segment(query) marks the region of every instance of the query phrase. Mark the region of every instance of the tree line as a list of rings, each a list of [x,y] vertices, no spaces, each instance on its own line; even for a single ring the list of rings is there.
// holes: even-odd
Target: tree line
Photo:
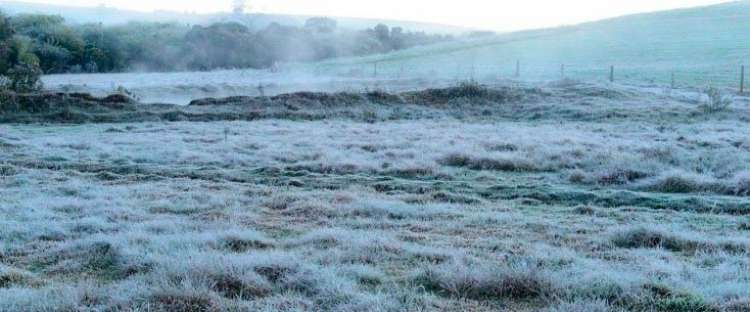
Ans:
[[[91,73],[139,70],[152,71],[207,70],[229,68],[251,68],[258,69],[271,68],[280,62],[298,62],[313,61],[346,56],[357,56],[380,53],[448,40],[451,36],[431,35],[420,32],[408,32],[399,27],[391,27],[381,24],[369,29],[358,31],[339,29],[335,21],[327,18],[310,18],[303,27],[287,26],[274,23],[259,29],[253,29],[239,22],[221,22],[206,26],[151,22],[131,22],[123,25],[107,26],[100,24],[68,24],[61,16],[25,14],[10,17],[0,14],[0,51],[1,55],[0,74],[7,76],[14,67],[34,67],[44,73]]]

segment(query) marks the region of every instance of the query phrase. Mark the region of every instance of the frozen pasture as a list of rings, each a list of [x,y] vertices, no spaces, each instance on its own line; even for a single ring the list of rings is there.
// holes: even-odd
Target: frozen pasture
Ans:
[[[631,90],[626,100],[609,99],[604,106],[590,101],[612,95],[604,91],[578,97],[560,96],[548,103],[516,105],[499,115],[486,112],[487,117],[430,114],[367,120],[343,117],[302,120],[271,118],[252,121],[98,123],[88,124],[0,124],[0,304],[0,311],[747,311],[750,307],[750,133],[746,102],[738,100],[725,112],[706,114],[681,94],[668,95]],[[537,114],[533,105],[556,107]],[[541,86],[541,92],[556,93],[558,87]]]

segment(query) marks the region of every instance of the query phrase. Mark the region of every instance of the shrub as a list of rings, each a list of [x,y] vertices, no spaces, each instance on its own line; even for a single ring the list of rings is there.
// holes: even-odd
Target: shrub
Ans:
[[[0,89],[7,89],[12,91],[21,93],[37,91],[42,88],[41,78],[42,72],[39,66],[39,60],[34,54],[30,52],[30,43],[26,40],[13,37],[0,42],[0,57],[3,63],[0,66]]]
[[[720,112],[726,110],[730,107],[734,100],[731,97],[727,96],[719,89],[711,86],[705,89],[704,92],[707,98],[700,106],[704,113],[709,114]]]
[[[461,82],[452,90],[455,97],[467,97],[465,98],[483,97],[488,94],[488,89],[480,84],[474,80],[465,81]]]
[[[17,92],[24,93],[38,91],[42,89],[41,77],[42,73],[38,66],[30,64],[20,64],[15,66],[7,72],[7,79],[3,83],[5,88]]]

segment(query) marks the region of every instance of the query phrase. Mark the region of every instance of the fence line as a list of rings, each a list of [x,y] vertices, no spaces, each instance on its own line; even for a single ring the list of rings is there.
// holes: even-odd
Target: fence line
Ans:
[[[619,67],[614,64],[597,68],[588,64],[574,65],[567,63],[559,63],[559,72],[549,70],[553,67],[549,62],[538,66],[524,64],[520,59],[515,61],[512,73],[507,71],[508,67],[504,67],[500,64],[495,64],[488,66],[474,62],[456,63],[455,71],[446,71],[445,68],[453,64],[449,63],[438,66],[382,61],[376,61],[368,63],[372,68],[372,77],[385,79],[394,77],[403,78],[435,78],[446,77],[455,75],[456,80],[465,77],[469,79],[475,79],[485,77],[502,77],[506,75],[516,78],[545,80],[564,79],[603,80],[611,83],[620,82],[642,82],[659,83],[666,87],[674,89],[679,86],[693,86],[708,85],[726,87],[730,87],[742,94],[748,93],[747,89],[745,65],[721,66],[704,66],[688,67],[682,70],[678,68],[668,69],[661,65],[651,67],[645,66],[625,66]],[[366,77],[367,75],[349,67],[339,67],[350,69],[340,73],[356,77]],[[739,83],[736,79],[739,69]]]

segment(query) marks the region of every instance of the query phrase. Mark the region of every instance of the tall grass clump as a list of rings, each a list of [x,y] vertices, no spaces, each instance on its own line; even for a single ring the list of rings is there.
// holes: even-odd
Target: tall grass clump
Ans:
[[[487,264],[472,265],[461,261],[454,261],[445,264],[432,266],[417,275],[415,281],[429,291],[448,296],[478,300],[493,300],[502,299],[519,300],[541,298],[550,295],[553,290],[553,284],[541,267],[536,264],[520,261],[504,264],[491,265]]]
[[[731,105],[733,103],[733,99],[729,96],[725,95],[721,90],[715,87],[711,86],[704,90],[704,94],[706,95],[706,99],[703,102],[700,107],[704,113],[709,114],[717,113],[723,111],[727,110]]]
[[[620,231],[613,234],[610,241],[616,246],[622,248],[663,248],[670,251],[693,253],[699,251],[721,251],[733,253],[742,253],[747,251],[749,247],[746,242],[740,241],[714,240],[709,240],[684,234],[668,232],[657,228],[641,226]]]

